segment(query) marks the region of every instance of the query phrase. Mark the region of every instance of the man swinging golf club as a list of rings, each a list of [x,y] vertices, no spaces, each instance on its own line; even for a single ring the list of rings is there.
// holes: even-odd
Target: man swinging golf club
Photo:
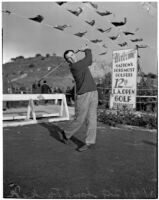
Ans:
[[[73,76],[76,83],[76,94],[77,94],[75,106],[75,118],[65,129],[62,134],[62,139],[64,143],[68,144],[69,140],[80,128],[83,124],[85,121],[86,123],[86,133],[85,144],[77,150],[81,151],[79,152],[87,150],[93,145],[96,143],[97,120],[97,115],[98,95],[96,85],[90,71],[88,67],[92,64],[92,56],[91,49],[86,46],[86,45],[76,52],[72,50],[68,50],[64,52],[64,57],[69,64],[70,68],[70,70]],[[79,51],[84,52],[86,57],[82,58],[84,59],[78,60],[76,54]]]

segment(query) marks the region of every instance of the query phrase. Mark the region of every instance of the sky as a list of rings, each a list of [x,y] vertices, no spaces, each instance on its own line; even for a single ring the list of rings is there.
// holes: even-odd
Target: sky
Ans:
[[[98,11],[102,12],[107,10],[114,14],[102,17],[96,13],[94,8],[89,3],[73,2],[69,2],[61,6],[54,2],[25,2],[2,2],[2,11],[8,10],[15,14],[2,13],[3,43],[3,63],[9,62],[11,58],[14,58],[21,55],[25,57],[33,57],[38,53],[43,55],[56,53],[57,55],[62,56],[64,51],[68,49],[76,50],[86,43],[89,45],[92,50],[94,60],[100,60],[108,63],[112,62],[112,52],[118,50],[135,48],[135,44],[139,44],[148,45],[148,47],[140,49],[139,50],[141,69],[146,73],[152,72],[153,73],[157,73],[157,3],[150,3],[152,4],[137,2],[95,2],[98,6]],[[108,48],[104,49],[101,45],[92,43],[79,37],[73,35],[74,33],[87,31],[85,38],[90,40],[95,39],[102,39]],[[118,27],[113,26],[110,22],[117,21],[123,21],[124,17],[127,17],[127,22],[124,26]],[[82,7],[83,12],[77,17],[66,10],[69,9],[75,10],[79,7]],[[42,23],[38,23],[28,19],[28,18],[37,16],[38,15],[42,15],[44,19]],[[52,28],[56,25],[63,25],[68,24],[72,26],[62,31]],[[112,26],[112,30],[108,33],[101,34],[96,28],[108,29]],[[94,18],[96,22],[93,27],[88,25],[85,20],[90,21]],[[135,32],[135,35],[131,36],[124,36],[123,31]],[[138,38],[143,38],[143,42],[134,43],[129,40]],[[120,34],[119,38],[114,41],[109,38],[111,36],[117,36],[115,35]],[[117,44],[127,42],[129,46],[121,47]],[[98,55],[106,50],[107,54],[102,56]],[[79,58],[83,55],[79,54]],[[138,31],[134,31],[138,29]]]

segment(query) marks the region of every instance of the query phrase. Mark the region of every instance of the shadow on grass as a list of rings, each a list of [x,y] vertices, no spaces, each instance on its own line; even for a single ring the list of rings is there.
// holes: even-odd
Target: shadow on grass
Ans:
[[[41,123],[41,127],[42,126],[48,129],[49,132],[51,137],[55,138],[56,140],[62,143],[63,143],[62,140],[62,135],[61,133],[63,132],[63,128],[62,130],[59,126],[53,124],[47,123]],[[73,136],[72,136],[70,140],[77,145],[77,148],[79,148],[85,144],[80,140],[77,138]]]

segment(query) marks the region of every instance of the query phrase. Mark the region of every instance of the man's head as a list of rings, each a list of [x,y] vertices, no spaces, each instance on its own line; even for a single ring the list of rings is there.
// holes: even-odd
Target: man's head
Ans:
[[[72,64],[73,63],[77,62],[77,58],[75,52],[72,50],[68,50],[64,52],[64,57],[67,62]]]

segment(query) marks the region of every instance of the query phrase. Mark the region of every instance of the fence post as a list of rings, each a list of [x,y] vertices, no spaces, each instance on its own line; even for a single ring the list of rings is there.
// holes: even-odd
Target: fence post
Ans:
[[[29,100],[29,101],[27,113],[27,120],[29,120],[32,114],[33,120],[36,120],[35,110],[34,107],[34,103],[32,99]]]

